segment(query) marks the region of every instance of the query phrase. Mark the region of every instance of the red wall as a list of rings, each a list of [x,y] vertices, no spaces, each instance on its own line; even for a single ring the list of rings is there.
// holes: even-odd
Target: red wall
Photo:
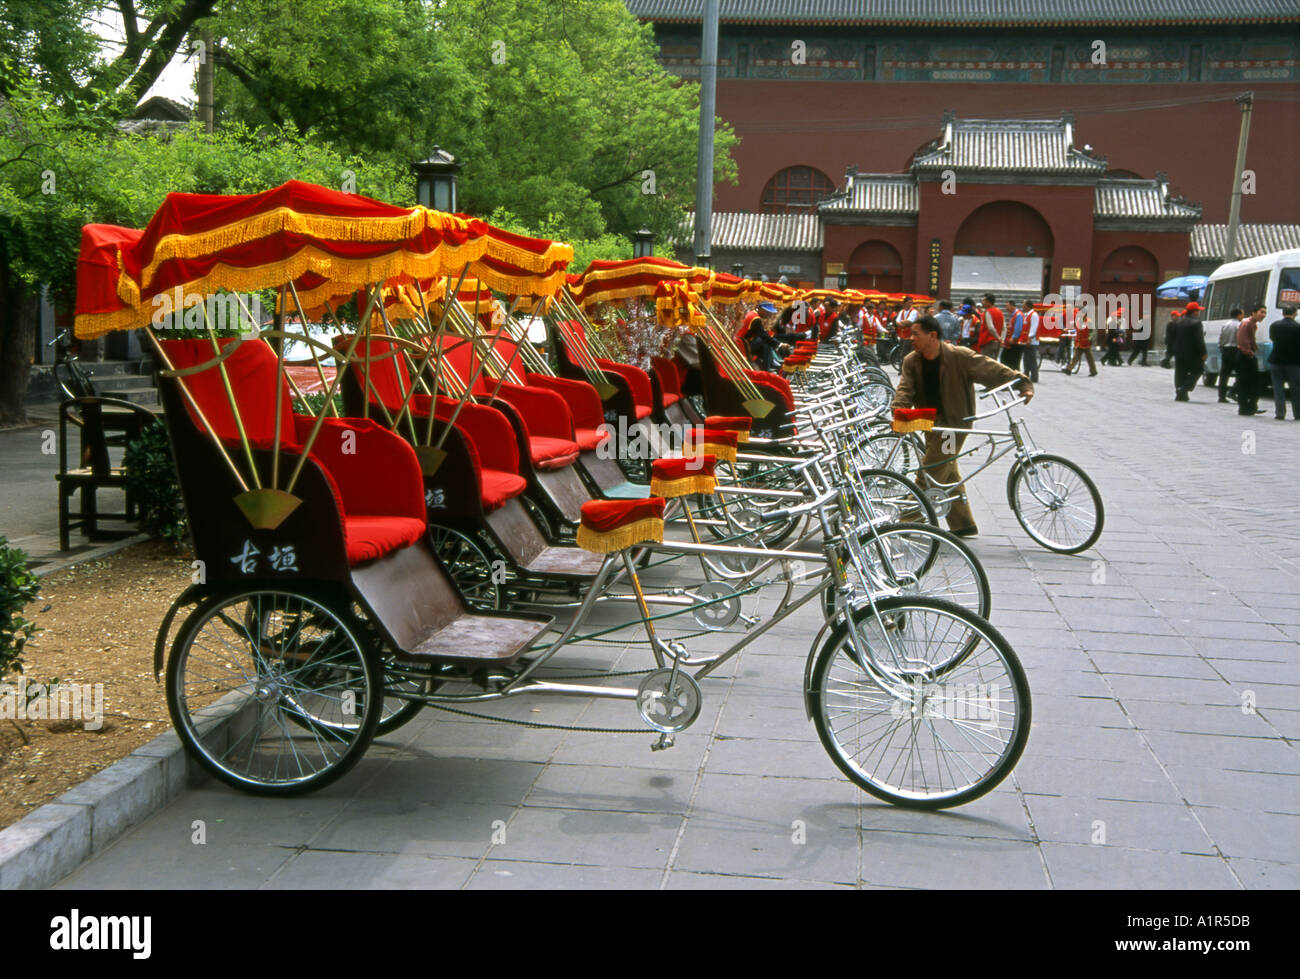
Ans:
[[[740,186],[721,185],[715,189],[714,209],[721,211],[758,211],[763,186],[779,168],[801,164],[814,164],[842,187],[847,164],[868,172],[902,172],[917,148],[938,136],[944,109],[972,118],[1057,118],[1063,110],[1075,112],[1075,146],[1090,143],[1113,169],[1126,169],[1148,178],[1163,169],[1170,175],[1171,191],[1204,206],[1203,222],[1226,222],[1241,110],[1231,99],[1250,86],[1242,84],[1098,85],[1094,86],[784,81],[730,79],[717,82],[718,114],[731,123],[742,140],[733,152],[740,170]],[[1292,87],[1257,83],[1247,163],[1256,172],[1257,194],[1243,196],[1241,220],[1247,223],[1300,223],[1300,182],[1294,175],[1300,154],[1300,102],[1281,102]],[[1157,108],[1136,106],[1191,97],[1220,98],[1224,101]]]
[[[1060,272],[1063,267],[1080,267],[1086,282],[1089,272],[1089,244],[1091,237],[1094,193],[1092,187],[1068,187],[983,185],[958,182],[955,194],[943,194],[940,182],[927,182],[920,185],[921,199],[912,290],[925,293],[929,286],[929,257],[931,239],[938,237],[941,243],[940,292],[946,292],[950,280],[956,234],[962,223],[970,214],[983,205],[1002,200],[1014,200],[1034,208],[1050,228],[1054,244],[1050,258],[1052,291],[1060,291]],[[1014,247],[1019,255],[1024,255],[1025,243],[1013,225],[1007,229],[1003,240],[989,245],[1003,255]]]
[[[899,253],[903,263],[902,290],[909,291],[916,245],[915,227],[887,227],[824,225],[823,263],[847,263],[854,250],[865,242],[875,240],[887,242]],[[870,281],[851,273],[849,283],[850,288],[870,288]]]
[[[1098,231],[1094,233],[1092,240],[1092,272],[1090,277],[1086,270],[1084,280],[1092,293],[1125,292],[1145,293],[1153,291],[1148,284],[1122,282],[1118,285],[1102,280],[1102,267],[1108,256],[1117,249],[1126,246],[1139,246],[1152,254],[1157,262],[1157,284],[1164,279],[1166,271],[1186,274],[1190,237],[1187,233]]]

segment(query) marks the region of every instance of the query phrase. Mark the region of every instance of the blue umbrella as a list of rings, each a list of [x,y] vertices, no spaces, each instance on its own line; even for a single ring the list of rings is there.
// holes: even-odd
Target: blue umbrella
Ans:
[[[1198,300],[1208,281],[1208,277],[1201,275],[1188,275],[1174,278],[1158,286],[1156,290],[1156,296],[1161,299],[1178,300]]]

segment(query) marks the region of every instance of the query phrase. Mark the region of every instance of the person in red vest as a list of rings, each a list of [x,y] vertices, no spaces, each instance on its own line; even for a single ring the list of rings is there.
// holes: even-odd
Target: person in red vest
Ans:
[[[1090,370],[1090,376],[1097,376],[1098,372],[1091,348],[1092,343],[1091,336],[1092,325],[1088,314],[1081,309],[1076,315],[1074,322],[1075,326],[1074,349],[1073,355],[1064,372],[1067,376],[1074,373],[1080,364],[1080,359],[1086,356]]]
[[[746,348],[751,363],[758,363],[763,357],[759,347],[764,341],[777,317],[777,309],[773,303],[763,302],[744,316],[740,330],[736,335],[736,340]]]
[[[912,327],[918,317],[918,312],[912,305],[911,297],[905,297],[902,304],[895,315],[895,332],[904,358],[912,349]]]
[[[838,328],[839,301],[831,297],[825,300],[821,308],[821,318],[818,325],[818,337],[819,341],[825,341],[834,335]]]
[[[875,344],[880,333],[882,326],[875,303],[871,302],[864,306],[860,318],[860,323],[863,345],[869,347]]]
[[[980,317],[980,330],[976,345],[977,350],[983,355],[996,359],[999,350],[1004,342],[1005,326],[1002,312],[997,308],[995,295],[985,293],[982,308],[977,307],[977,313]]]

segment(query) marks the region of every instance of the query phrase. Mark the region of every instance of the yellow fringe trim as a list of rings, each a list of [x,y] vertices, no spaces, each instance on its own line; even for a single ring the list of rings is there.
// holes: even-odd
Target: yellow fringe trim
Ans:
[[[909,421],[894,420],[892,423],[892,431],[900,433],[906,433],[918,431],[928,431],[932,429],[935,423],[933,419],[914,419]]]
[[[611,302],[626,298],[654,296],[655,284],[650,285],[630,286],[607,291],[593,290],[591,295],[587,294],[586,290],[574,290],[574,298],[582,307],[586,308],[601,302]]]
[[[687,444],[683,446],[683,455],[690,457],[712,454],[716,456],[719,461],[726,461],[735,464],[737,455],[737,448],[729,445],[720,445],[706,442],[693,444],[688,440]]]
[[[537,274],[515,276],[502,274],[492,268],[475,266],[473,270],[479,275],[481,281],[491,289],[510,294],[552,295],[563,285],[566,279],[565,271],[561,268],[545,276]]]
[[[77,339],[94,339],[114,331],[131,329],[140,325],[137,321],[137,312],[133,307],[107,313],[77,314],[74,323],[74,333]]]
[[[717,483],[716,477],[712,475],[696,475],[670,480],[652,477],[650,488],[650,495],[667,498],[673,498],[695,494],[712,494],[716,491]]]
[[[482,240],[462,246],[440,245],[435,251],[421,254],[399,251],[374,259],[343,259],[313,247],[303,248],[288,258],[260,266],[236,267],[217,263],[210,272],[200,278],[180,285],[181,295],[212,295],[223,289],[234,292],[244,292],[277,287],[310,271],[321,275],[330,281],[312,293],[316,295],[325,288],[337,295],[403,274],[416,278],[456,275],[465,264],[479,257],[483,245]],[[154,312],[152,301],[141,307],[135,283],[126,276],[119,279],[119,297],[130,303],[132,316],[116,322],[115,329],[128,329],[150,324]],[[81,333],[81,321],[90,317],[78,317],[77,336],[85,340],[91,336]],[[121,313],[93,315],[118,317]],[[174,288],[162,295],[174,295]]]
[[[550,273],[557,263],[562,263],[567,266],[573,260],[574,254],[572,246],[564,242],[552,241],[546,250],[540,254],[519,247],[489,235],[486,253],[525,271],[535,273]]]
[[[279,207],[205,232],[169,234],[160,239],[149,264],[142,270],[141,281],[147,288],[161,263],[174,258],[195,258],[280,232],[287,232],[320,238],[356,242],[401,241],[411,238],[433,224],[443,231],[453,227],[468,229],[469,221],[446,216],[449,220],[432,220],[429,216],[437,213],[418,207],[401,216],[369,217],[324,215],[297,211],[289,207]]]
[[[782,368],[783,372],[790,373],[799,373],[806,372],[808,368],[808,364],[798,364],[792,365],[783,363]]]
[[[612,553],[640,543],[662,543],[664,523],[663,518],[649,517],[606,532],[595,531],[580,523],[578,528],[576,541],[579,547],[595,553]]]

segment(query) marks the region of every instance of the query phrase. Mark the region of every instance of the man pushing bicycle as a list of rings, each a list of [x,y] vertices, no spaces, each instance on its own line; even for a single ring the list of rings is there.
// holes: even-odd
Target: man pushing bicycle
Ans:
[[[925,316],[913,323],[913,351],[903,359],[900,379],[891,408],[933,408],[936,412],[935,425],[944,428],[970,429],[970,418],[977,414],[975,384],[979,383],[988,389],[1019,380],[1018,389],[1027,404],[1034,395],[1034,386],[1026,375],[972,349],[943,342],[940,337],[941,325],[933,317]],[[963,434],[926,431],[926,452],[921,463],[924,475],[933,477],[922,484],[930,485],[931,481],[957,485],[958,497],[952,503],[947,518],[950,530],[959,537],[977,536],[978,529],[967,500],[956,460],[967,437]]]

